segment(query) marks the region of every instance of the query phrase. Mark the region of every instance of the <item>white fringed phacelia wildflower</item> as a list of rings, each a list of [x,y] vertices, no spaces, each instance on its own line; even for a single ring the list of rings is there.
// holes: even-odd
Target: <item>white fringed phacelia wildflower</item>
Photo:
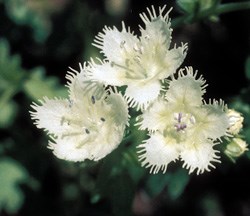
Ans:
[[[170,48],[172,30],[170,26],[170,20],[168,15],[170,11],[165,11],[166,6],[159,8],[159,14],[157,15],[153,5],[151,9],[147,8],[148,14],[142,12],[140,16],[146,27],[144,28],[140,26],[141,37],[138,37],[131,32],[129,28],[126,28],[124,23],[122,23],[122,30],[120,31],[115,27],[111,28],[106,26],[103,31],[103,33],[99,33],[95,40],[93,45],[99,48],[106,58],[104,61],[98,60],[98,64],[92,60],[90,63],[91,66],[88,72],[92,80],[100,82],[106,85],[127,86],[125,93],[125,95],[131,107],[137,107],[137,109],[144,109],[154,100],[158,97],[163,87],[161,82],[166,78],[175,73],[177,69],[182,63],[186,55],[187,45],[183,44],[179,47]]]
[[[138,146],[139,159],[145,167],[150,168],[150,173],[157,173],[161,170],[165,172],[169,163],[180,158],[184,162],[183,167],[189,169],[189,174],[196,170],[197,175],[206,171],[210,171],[210,167],[214,168],[213,162],[220,162],[217,150],[213,147],[220,142],[220,138],[228,134],[229,120],[226,114],[226,107],[222,101],[210,100],[208,104],[203,101],[203,96],[206,87],[204,79],[201,77],[197,78],[197,73],[194,73],[192,68],[191,67],[179,71],[177,80],[173,77],[169,82],[169,86],[164,98],[160,97],[146,110],[138,118],[138,124],[142,130],[147,129],[150,137]]]
[[[85,72],[86,68],[81,67],[80,73],[74,70],[68,73],[66,77],[69,81],[68,83],[69,93],[69,98],[65,99],[61,99],[57,98],[53,99],[44,98],[43,100],[40,100],[40,105],[34,103],[31,107],[35,110],[31,112],[31,116],[37,127],[46,130],[53,140],[49,142],[49,148],[52,149],[54,154],[59,158],[71,161],[83,161],[86,159],[94,160],[96,161],[104,157],[117,147],[122,140],[125,128],[129,117],[127,104],[122,95],[115,90],[106,91],[101,84],[89,82],[85,76]]]

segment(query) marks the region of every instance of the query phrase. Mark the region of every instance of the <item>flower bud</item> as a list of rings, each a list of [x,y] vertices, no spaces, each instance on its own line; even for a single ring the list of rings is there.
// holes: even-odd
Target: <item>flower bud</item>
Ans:
[[[243,126],[243,123],[242,125],[244,118],[240,115],[242,114],[232,109],[230,109],[227,111],[227,115],[229,119],[229,125],[230,125],[228,129],[229,132],[234,135],[238,134]]]
[[[247,143],[243,140],[239,138],[233,138],[231,142],[227,145],[225,152],[226,155],[232,159],[235,159],[241,156],[244,152],[248,150],[247,145]]]

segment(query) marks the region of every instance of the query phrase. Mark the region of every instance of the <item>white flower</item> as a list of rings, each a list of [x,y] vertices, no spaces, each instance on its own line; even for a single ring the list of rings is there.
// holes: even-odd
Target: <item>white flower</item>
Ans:
[[[101,82],[106,85],[122,86],[127,85],[125,96],[128,100],[130,106],[140,109],[144,109],[154,100],[158,97],[163,87],[161,85],[164,79],[175,73],[177,68],[181,65],[186,55],[187,45],[183,44],[179,47],[170,48],[172,30],[170,26],[170,20],[168,16],[170,11],[166,12],[165,11],[166,6],[159,8],[159,15],[157,15],[153,5],[151,10],[147,8],[148,14],[142,13],[140,16],[146,27],[144,28],[140,26],[141,35],[139,38],[131,32],[129,28],[126,28],[124,23],[122,23],[122,30],[120,31],[115,27],[111,28],[106,26],[103,31],[103,33],[99,33],[94,41],[94,45],[99,48],[106,58],[104,61],[100,61],[96,63],[92,60],[90,63],[91,66],[88,72],[92,80]]]
[[[122,140],[125,128],[129,118],[127,105],[122,95],[115,90],[107,92],[102,85],[90,82],[84,75],[86,68],[81,67],[81,72],[74,71],[67,74],[69,93],[69,99],[49,99],[45,97],[43,100],[40,100],[40,105],[34,103],[31,107],[35,110],[31,112],[32,119],[35,120],[36,127],[44,129],[48,132],[52,139],[49,143],[49,147],[58,158],[73,161],[82,161],[86,159],[90,159],[96,161],[104,157],[117,147]]]
[[[229,120],[225,112],[226,108],[222,101],[219,102],[214,100],[206,103],[201,100],[205,91],[205,82],[202,77],[196,78],[198,73],[193,73],[193,69],[190,67],[180,71],[177,79],[173,78],[169,83],[169,88],[165,94],[165,98],[159,97],[157,101],[154,103],[137,118],[141,130],[148,129],[150,138],[139,145],[139,158],[142,162],[142,166],[150,167],[150,172],[155,173],[159,172],[159,170],[166,171],[167,167],[170,162],[180,158],[184,162],[183,167],[188,168],[190,173],[197,169],[197,175],[206,171],[210,171],[210,167],[214,168],[213,162],[220,162],[217,155],[218,151],[214,149],[214,146],[219,143],[221,137],[227,135],[227,129],[229,125]]]

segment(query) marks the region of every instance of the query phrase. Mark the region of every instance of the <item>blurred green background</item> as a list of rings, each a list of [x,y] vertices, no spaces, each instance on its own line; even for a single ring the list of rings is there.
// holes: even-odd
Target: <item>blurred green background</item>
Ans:
[[[138,15],[151,5],[173,7],[170,15],[173,21],[173,43],[187,42],[189,46],[188,54],[183,66],[191,65],[203,75],[209,85],[205,97],[225,100],[229,107],[241,112],[245,119],[242,137],[250,144],[250,10],[237,10],[215,16],[214,13],[220,4],[229,4],[234,1],[202,0],[146,0],[142,1],[122,0],[0,0],[0,216],[7,216],[92,216],[96,215],[177,216],[181,215],[204,216],[250,216],[250,151],[238,159],[234,163],[222,153],[225,146],[221,145],[221,164],[216,165],[217,169],[199,176],[188,175],[188,171],[181,168],[181,162],[171,164],[166,174],[151,175],[137,162],[136,147],[145,137],[145,133],[138,133],[131,125],[132,139],[125,141],[113,152],[99,162],[86,161],[81,163],[73,163],[57,159],[47,147],[48,138],[45,133],[35,127],[30,118],[29,112],[31,103],[45,96],[51,97],[67,96],[65,75],[69,66],[78,69],[78,63],[86,61],[91,57],[101,56],[98,50],[91,45],[96,34],[106,25],[111,26],[116,25],[120,30],[122,19],[137,34],[139,34],[138,24],[143,24]],[[209,16],[200,17],[208,11]]]

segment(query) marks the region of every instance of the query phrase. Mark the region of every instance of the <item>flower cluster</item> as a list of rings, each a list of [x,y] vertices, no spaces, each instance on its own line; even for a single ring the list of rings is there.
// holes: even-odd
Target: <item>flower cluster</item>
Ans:
[[[67,74],[69,94],[68,99],[51,99],[45,98],[40,101],[41,105],[33,104],[31,115],[38,128],[43,128],[48,132],[52,139],[48,145],[57,157],[67,160],[76,161],[82,161],[86,159],[98,160],[104,157],[117,147],[122,140],[129,119],[128,108],[137,108],[141,113],[136,119],[139,130],[148,130],[148,138],[138,146],[139,159],[144,167],[150,168],[151,173],[165,172],[169,163],[178,159],[184,162],[182,166],[188,169],[190,173],[196,170],[198,175],[215,167],[212,162],[220,162],[219,151],[214,148],[225,136],[234,135],[239,132],[239,125],[242,125],[242,119],[230,113],[222,100],[211,100],[207,103],[203,100],[206,84],[202,76],[198,76],[192,67],[187,67],[176,72],[183,62],[187,52],[187,44],[183,43],[179,46],[171,46],[172,35],[169,14],[165,6],[159,8],[158,14],[153,7],[140,15],[145,27],[140,27],[140,37],[136,36],[123,22],[121,32],[115,27],[105,27],[103,31],[97,35],[93,43],[104,55],[104,59],[92,59],[80,67],[80,72],[73,70]],[[126,88],[123,96],[117,89],[122,86]]]

